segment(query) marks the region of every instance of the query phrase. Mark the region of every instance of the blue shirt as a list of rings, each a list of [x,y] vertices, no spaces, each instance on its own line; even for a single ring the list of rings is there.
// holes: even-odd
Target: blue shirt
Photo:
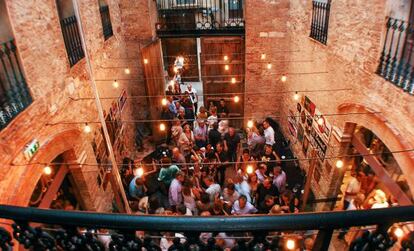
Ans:
[[[145,192],[144,187],[143,185],[138,186],[137,188],[136,183],[137,178],[140,178],[137,176],[133,178],[129,185],[129,194],[131,197],[139,199],[145,196]]]

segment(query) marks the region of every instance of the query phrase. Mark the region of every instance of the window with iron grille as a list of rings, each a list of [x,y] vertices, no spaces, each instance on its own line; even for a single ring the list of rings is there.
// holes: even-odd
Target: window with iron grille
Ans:
[[[394,84],[410,94],[414,94],[414,15],[414,4],[411,9],[410,21],[408,21],[390,17],[387,18],[385,37],[383,42],[383,46],[376,73]]]
[[[329,20],[330,10],[331,4],[331,0],[313,0],[312,15],[312,19],[310,37],[326,45],[327,41],[328,34]]]
[[[71,67],[81,60],[85,56],[83,47],[81,41],[80,33],[78,25],[77,18],[74,11],[73,4],[71,0],[56,0],[57,4],[60,21],[62,32],[63,37],[69,61]]]
[[[109,8],[106,4],[106,6],[101,6],[100,8],[100,12],[102,24],[104,39],[106,40],[113,36],[113,31],[110,16]]]

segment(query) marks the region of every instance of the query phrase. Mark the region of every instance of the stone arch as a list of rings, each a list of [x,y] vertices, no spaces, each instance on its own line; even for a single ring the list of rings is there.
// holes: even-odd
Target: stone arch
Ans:
[[[352,119],[347,120],[344,122],[354,123],[370,130],[385,144],[390,151],[395,151],[409,149],[414,149],[413,142],[408,141],[393,124],[392,124],[380,113],[375,113],[378,112],[361,104],[351,103],[343,103],[337,107],[338,113],[367,113],[356,116],[352,116]],[[405,176],[410,187],[411,193],[414,194],[414,152],[406,152],[404,153],[392,154]]]
[[[42,174],[44,165],[38,163],[51,163],[59,154],[64,154],[65,158],[65,161],[76,161],[75,150],[76,146],[81,145],[81,132],[77,129],[67,129],[55,130],[55,134],[48,135],[46,139],[42,140],[44,142],[37,153],[33,158],[28,165],[22,166],[12,166],[6,176],[9,181],[2,185],[3,191],[0,190],[0,204],[7,204],[12,205],[27,206],[33,191]]]

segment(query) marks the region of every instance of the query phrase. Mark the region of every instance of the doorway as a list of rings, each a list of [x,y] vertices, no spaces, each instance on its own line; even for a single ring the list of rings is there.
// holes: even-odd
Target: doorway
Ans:
[[[56,209],[69,210],[83,210],[85,209],[81,202],[81,198],[73,177],[70,172],[68,165],[64,164],[65,162],[64,154],[59,154],[48,166],[44,168],[43,172],[33,192],[29,201],[29,206],[32,207]]]

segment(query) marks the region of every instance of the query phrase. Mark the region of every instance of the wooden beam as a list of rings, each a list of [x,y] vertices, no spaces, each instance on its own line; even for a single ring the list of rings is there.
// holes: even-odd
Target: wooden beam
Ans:
[[[352,139],[352,144],[360,154],[369,156],[364,156],[364,158],[375,173],[379,179],[385,186],[397,201],[398,201],[399,205],[412,205],[411,201],[408,197],[401,189],[397,183],[390,177],[376,156],[370,155],[370,151],[366,147],[361,140],[354,136]]]

